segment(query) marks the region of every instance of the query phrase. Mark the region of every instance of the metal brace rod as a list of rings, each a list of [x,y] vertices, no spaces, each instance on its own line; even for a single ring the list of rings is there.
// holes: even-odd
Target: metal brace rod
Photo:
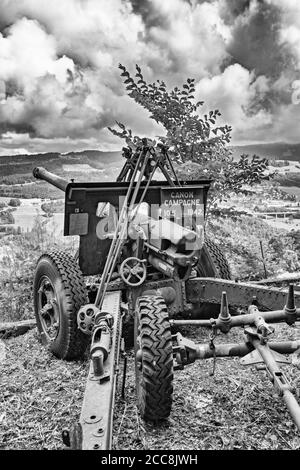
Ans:
[[[284,374],[278,365],[271,350],[267,344],[261,344],[261,342],[258,338],[249,336],[249,339],[262,358],[265,364],[272,383],[273,383],[274,387],[279,394],[283,398],[292,417],[295,423],[300,431],[300,407],[296,399],[291,390],[291,386],[288,381]]]
[[[191,364],[197,360],[215,357],[223,357],[234,356],[243,357],[252,354],[256,350],[266,367],[266,369],[276,390],[283,399],[297,427],[300,431],[300,407],[295,397],[292,392],[292,388],[278,364],[281,358],[277,353],[290,354],[300,349],[300,341],[295,341],[264,343],[258,334],[247,334],[245,343],[235,344],[217,344],[212,351],[209,343],[199,345],[177,333],[173,338],[173,345],[174,369],[183,369],[185,365]],[[283,355],[282,362],[287,362]]]
[[[231,328],[236,327],[242,326],[251,325],[255,324],[255,319],[257,314],[253,313],[249,313],[251,314],[239,315],[231,317]],[[279,311],[263,312],[259,312],[259,316],[260,316],[268,323],[273,323],[286,321],[286,316],[284,310],[277,310]],[[199,327],[204,327],[211,328],[212,326],[211,320],[170,320],[171,326],[182,326],[191,325]],[[299,307],[296,311],[297,319],[300,319],[300,310]],[[215,319],[216,327],[219,328],[220,324],[220,319]]]
[[[100,308],[104,297],[112,270],[112,267],[114,259],[114,253],[118,250],[118,246],[122,240],[122,236],[124,235],[124,226],[126,226],[125,220],[127,214],[130,197],[132,191],[134,180],[136,175],[143,156],[143,152],[141,150],[139,157],[135,170],[134,176],[131,181],[128,189],[127,193],[115,232],[114,238],[112,241],[102,276],[100,286],[99,286],[95,302],[95,305]]]
[[[215,351],[211,350],[210,343],[197,344],[190,340],[184,337],[179,333],[175,334],[173,337],[176,345],[174,349],[176,350],[176,346],[179,346],[179,349],[186,349],[186,356],[188,360],[185,365],[195,362],[197,360],[202,360],[214,357],[243,357],[255,349],[250,343],[237,343],[215,344]],[[300,340],[295,341],[275,342],[268,343],[271,350],[284,354],[291,354],[300,349]]]

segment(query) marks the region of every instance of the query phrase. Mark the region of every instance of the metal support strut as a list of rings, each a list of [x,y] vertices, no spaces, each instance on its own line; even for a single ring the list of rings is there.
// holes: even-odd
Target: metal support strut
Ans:
[[[266,370],[274,387],[278,394],[282,397],[285,402],[290,414],[299,430],[300,430],[300,407],[295,397],[292,392],[292,388],[288,380],[283,372],[280,368],[278,364],[281,358],[276,358],[276,356],[267,344],[261,344],[260,339],[256,335],[252,336],[248,335],[250,341],[257,351],[266,367]]]
[[[288,364],[292,362],[282,354],[290,354],[300,350],[300,341],[274,342],[269,342],[269,336],[274,333],[274,329],[266,322],[283,321],[290,325],[300,318],[300,310],[295,308],[294,288],[290,285],[285,308],[281,311],[271,312],[260,312],[256,305],[251,305],[248,310],[248,314],[231,317],[228,309],[226,292],[222,292],[221,307],[219,317],[200,325],[210,327],[213,334],[210,338],[210,342],[199,345],[190,340],[185,338],[179,333],[173,336],[173,346],[174,368],[179,369],[200,359],[214,358],[214,366],[216,357],[236,356],[241,358],[241,365],[257,365],[262,364],[278,394],[282,397],[296,425],[300,431],[300,407],[293,393],[290,383],[278,364]],[[213,344],[217,329],[226,335],[235,326],[245,326],[245,343],[237,344]],[[171,325],[188,324],[183,322],[170,320]],[[188,323],[193,325],[193,320]]]

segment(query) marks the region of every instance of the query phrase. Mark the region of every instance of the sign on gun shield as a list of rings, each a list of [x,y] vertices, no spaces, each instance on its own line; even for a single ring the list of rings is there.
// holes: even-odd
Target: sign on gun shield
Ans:
[[[188,229],[195,230],[200,227],[203,227],[204,223],[204,210],[203,189],[200,187],[192,187],[190,185],[188,189],[183,188],[161,188],[161,214],[162,218],[165,218],[183,226]]]

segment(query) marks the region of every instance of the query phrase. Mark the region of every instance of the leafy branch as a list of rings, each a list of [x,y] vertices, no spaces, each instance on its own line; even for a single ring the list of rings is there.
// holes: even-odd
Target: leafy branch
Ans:
[[[239,161],[234,161],[231,152],[227,146],[231,139],[232,128],[228,125],[218,126],[217,121],[221,114],[218,109],[210,111],[204,115],[200,115],[200,108],[204,105],[203,101],[195,102],[196,85],[194,78],[188,78],[181,88],[176,87],[169,91],[164,80],[158,80],[153,83],[147,83],[140,67],[136,64],[136,72],[133,77],[124,65],[119,64],[123,81],[129,96],[150,113],[150,118],[164,127],[167,135],[158,137],[159,141],[168,146],[171,157],[176,166],[178,177],[185,179],[210,178],[214,180],[213,187],[210,193],[210,202],[218,201],[224,198],[228,193],[240,191],[245,184],[253,185],[262,181],[265,177],[265,172],[268,166],[268,161],[255,155],[250,159],[248,155],[242,155]],[[124,124],[117,122],[118,129],[108,128],[113,134],[125,140],[128,145],[140,143],[140,137],[134,136],[131,129],[127,129]]]

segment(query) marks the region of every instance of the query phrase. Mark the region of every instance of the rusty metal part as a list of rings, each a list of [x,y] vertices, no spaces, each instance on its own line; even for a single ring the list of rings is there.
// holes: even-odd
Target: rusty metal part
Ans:
[[[35,167],[33,171],[33,175],[36,179],[40,179],[48,182],[59,189],[65,192],[69,182],[58,176],[52,173],[41,167]]]
[[[82,427],[82,450],[105,450],[111,448],[112,440],[112,423],[114,408],[115,395],[121,337],[121,326],[120,307],[121,291],[106,293],[102,306],[102,310],[109,313],[115,321],[112,327],[110,348],[106,359],[103,363],[103,373],[101,377],[95,377],[94,372],[93,361],[91,360],[80,419],[80,423]]]
[[[236,283],[232,281],[210,278],[193,278],[186,281],[187,299],[193,304],[195,313],[197,312],[197,308],[202,303],[208,303],[219,304],[223,290],[227,292],[228,302],[231,308],[238,309],[247,308],[255,296],[261,310],[275,310],[283,308],[286,300],[287,290],[283,291],[277,288],[273,288],[256,285],[252,285],[248,283]],[[295,292],[295,300],[300,302],[300,292]]]

